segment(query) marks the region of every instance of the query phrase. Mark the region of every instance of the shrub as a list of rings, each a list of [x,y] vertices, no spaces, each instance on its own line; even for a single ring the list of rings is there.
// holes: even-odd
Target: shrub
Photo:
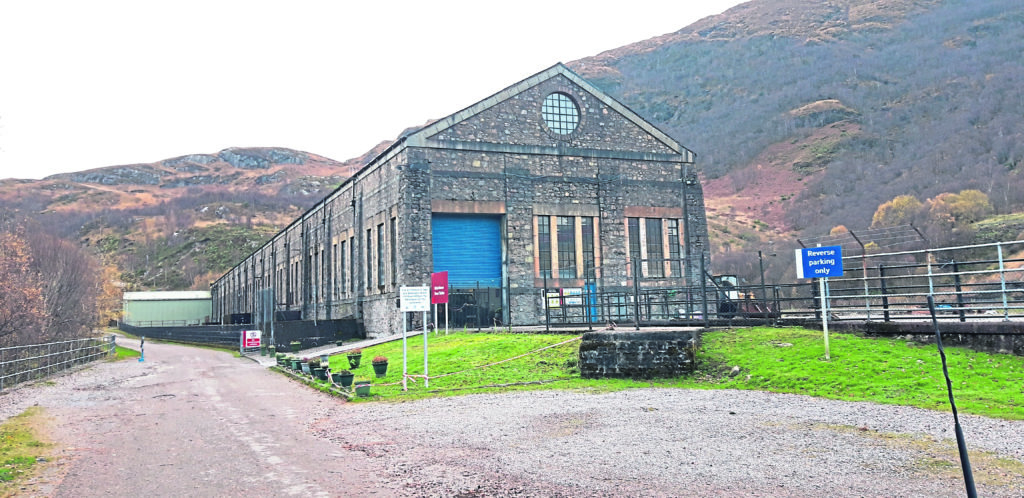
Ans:
[[[361,348],[357,348],[352,350],[351,350],[346,354],[357,356],[362,354],[362,352]]]
[[[389,362],[387,357],[378,355],[373,358],[372,363],[377,364],[381,363],[385,363]]]

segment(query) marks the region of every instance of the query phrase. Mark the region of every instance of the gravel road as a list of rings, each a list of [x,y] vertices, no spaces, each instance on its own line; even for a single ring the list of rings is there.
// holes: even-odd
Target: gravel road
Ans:
[[[951,414],[903,407],[842,402],[760,392],[645,389],[599,394],[551,391],[453,397],[400,403],[346,403],[310,389],[254,363],[220,352],[174,345],[146,343],[146,361],[104,362],[44,383],[7,390],[0,397],[0,421],[39,403],[50,417],[50,436],[57,442],[56,459],[20,492],[25,496],[579,496],[964,496]],[[980,496],[1024,497],[1024,422],[966,416],[962,418]]]

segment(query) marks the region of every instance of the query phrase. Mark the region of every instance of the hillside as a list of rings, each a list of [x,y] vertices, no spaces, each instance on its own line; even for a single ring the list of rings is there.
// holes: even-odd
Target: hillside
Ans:
[[[709,210],[719,218],[717,225],[732,223],[763,229],[765,237],[787,237],[795,233],[823,235],[833,226],[868,227],[876,207],[900,194],[912,194],[923,200],[944,193],[976,188],[987,194],[999,214],[1024,210],[1024,181],[1020,172],[1024,149],[1024,103],[1020,91],[1024,68],[1018,63],[1024,46],[1024,4],[1014,0],[979,2],[923,0],[866,1],[754,0],[672,33],[574,62],[570,65],[694,150],[706,181]]]
[[[391,143],[384,142],[362,156],[343,163],[310,153],[281,148],[228,148],[213,154],[193,154],[152,163],[115,166],[55,175],[39,180],[0,180],[0,205],[12,212],[26,215],[41,225],[96,249],[107,264],[117,265],[130,289],[169,289],[202,288],[312,205]]]

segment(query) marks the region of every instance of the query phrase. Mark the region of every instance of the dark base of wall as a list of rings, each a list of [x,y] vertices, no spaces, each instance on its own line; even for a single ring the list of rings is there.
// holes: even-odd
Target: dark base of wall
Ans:
[[[579,364],[582,378],[614,377],[619,378],[640,378],[673,377],[692,372],[696,365],[695,353],[700,337],[700,331],[645,331],[623,332],[602,331],[584,333],[579,351]]]
[[[1024,323],[1016,322],[963,322],[940,321],[939,326],[944,346],[963,347],[978,351],[1024,356]],[[930,321],[906,322],[874,322],[830,322],[829,326],[830,330],[858,333],[876,337],[900,337],[920,343],[936,343],[934,328]],[[809,328],[821,329],[821,322],[805,324]]]
[[[337,320],[297,321],[274,322],[274,341],[279,351],[285,352],[290,351],[288,344],[294,340],[302,344],[301,348],[306,349],[332,343],[338,340],[356,340],[365,338],[365,330],[353,319],[341,319]],[[134,335],[157,339],[198,344],[209,344],[235,348],[239,346],[240,332],[253,327],[242,325],[215,325],[176,327],[136,327],[121,323],[120,330]],[[266,343],[270,341],[270,330],[264,330],[263,338]]]

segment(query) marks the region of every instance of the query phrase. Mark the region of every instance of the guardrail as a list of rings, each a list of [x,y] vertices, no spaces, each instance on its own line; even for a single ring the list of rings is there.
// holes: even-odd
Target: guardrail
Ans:
[[[115,354],[116,345],[114,335],[104,338],[87,338],[32,345],[6,347],[0,348],[0,390],[25,381],[40,379],[59,372]]]
[[[827,279],[826,294],[830,320],[890,321],[923,319],[928,315],[927,298],[933,296],[941,320],[1008,320],[1024,318],[1024,258],[1006,256],[1024,251],[1024,240],[934,249],[848,256],[843,257],[844,276]],[[781,284],[727,285],[706,274],[704,279],[695,279],[699,286],[659,285],[658,280],[641,278],[628,290],[606,290],[598,279],[569,295],[548,289],[541,292],[549,325],[609,323],[643,325],[671,324],[706,325],[739,319],[760,323],[796,322],[821,318],[818,280]]]

